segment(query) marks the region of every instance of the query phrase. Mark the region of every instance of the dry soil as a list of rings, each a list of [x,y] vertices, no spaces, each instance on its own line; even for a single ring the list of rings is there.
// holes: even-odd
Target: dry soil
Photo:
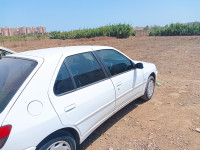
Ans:
[[[120,39],[103,37],[87,39],[65,40],[46,40],[36,41],[6,42],[1,44],[18,52],[34,49],[50,47],[56,47],[72,45],[103,45],[112,46],[120,50],[125,53],[133,59],[155,63],[159,72],[157,80],[163,86],[157,86],[153,98],[149,101],[145,102],[140,99],[138,99],[128,105],[109,119],[96,130],[80,145],[78,149],[81,150],[85,149],[90,150],[152,150],[156,149],[171,150],[171,149],[182,150],[186,149],[193,150],[200,150],[200,133],[196,132],[196,128],[200,128],[200,36],[182,37],[147,37],[133,37],[126,39]]]

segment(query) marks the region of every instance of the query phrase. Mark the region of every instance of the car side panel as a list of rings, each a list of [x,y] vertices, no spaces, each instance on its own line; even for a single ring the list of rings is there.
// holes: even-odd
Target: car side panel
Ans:
[[[132,101],[139,97],[143,95],[143,87],[145,86],[145,82],[143,82],[143,71],[140,69],[135,69],[137,70],[133,70],[133,72],[130,71],[126,74],[121,76],[125,77],[131,74],[132,76],[134,73],[134,81],[131,83],[133,88],[127,92],[123,91],[121,91],[122,94],[118,96],[118,99],[116,99],[116,103],[118,103],[118,107],[115,106],[115,110],[107,116],[101,120],[99,120],[95,126],[89,130],[88,131],[87,133],[82,136],[81,135],[80,142],[83,142],[95,129],[110,117],[118,111],[124,107]],[[115,76],[116,80],[119,79],[121,79],[120,76]],[[127,81],[128,80],[127,77],[125,81]],[[123,99],[123,103],[122,101]]]
[[[48,61],[44,61],[43,65],[42,65],[23,91],[11,109],[4,121],[3,124],[4,125],[12,124],[12,129],[8,140],[2,150],[20,150],[31,147],[35,147],[45,138],[50,134],[59,129],[64,128],[52,105],[49,99],[48,94],[48,90],[51,79],[54,71],[56,67],[58,61],[60,57],[58,58],[53,58]]]
[[[83,135],[89,130],[94,127],[97,123],[108,115],[114,110],[115,102],[115,90],[111,81],[109,78],[106,78],[97,82],[93,83],[61,95],[57,97],[54,93],[54,90],[53,90],[56,79],[57,76],[61,66],[66,57],[67,56],[63,56],[58,65],[53,76],[48,93],[49,93],[49,97],[64,127],[66,127],[69,125],[74,126],[79,129],[79,130],[82,136]]]
[[[38,116],[33,115],[28,112],[27,108],[30,103],[29,102],[30,99],[29,94],[25,95],[25,92],[18,100],[4,121],[4,125],[12,124],[12,129],[9,137],[6,143],[3,148],[3,150],[22,150],[22,149],[34,146],[35,147],[46,137],[53,132],[63,127],[57,115],[53,109],[53,108],[49,102],[48,96],[43,96],[42,102],[43,108],[41,114],[37,115]],[[25,103],[24,100],[28,100]]]
[[[76,126],[80,131],[81,135],[83,135],[94,126],[98,122],[113,111],[114,110],[115,102],[115,93],[114,88],[110,79],[106,79],[106,80],[93,84],[62,96],[55,96],[52,89],[49,93],[50,98],[54,107],[60,118],[62,122],[65,126],[69,124],[73,126]],[[72,107],[72,109],[68,111],[68,107]]]
[[[142,93],[143,95],[144,91],[144,90],[146,82],[144,78],[144,76],[143,69],[135,69],[134,72],[134,77],[133,86],[135,95],[141,94]]]
[[[132,99],[136,96],[142,93],[143,93],[144,87],[144,82],[143,73],[141,69],[134,69],[129,71],[113,77],[111,79],[114,85],[115,85],[116,95],[116,105],[115,109],[118,109],[122,105],[128,101]]]
[[[116,93],[116,106],[115,106],[116,108],[123,104],[124,103],[134,95],[133,86],[134,75],[134,71],[132,70],[129,71],[124,73],[122,73],[119,75],[117,75],[111,78],[112,81],[115,87]]]

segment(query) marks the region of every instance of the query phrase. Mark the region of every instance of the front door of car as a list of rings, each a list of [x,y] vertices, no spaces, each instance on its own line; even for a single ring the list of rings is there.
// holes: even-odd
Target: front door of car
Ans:
[[[56,111],[60,119],[65,126],[74,126],[78,128],[82,135],[84,135],[91,131],[94,128],[110,114],[113,112],[115,105],[115,92],[114,87],[111,80],[107,77],[101,65],[94,56],[91,52],[87,52],[83,53],[69,56],[61,62],[60,66],[62,66],[57,68],[55,76],[52,81],[51,86],[49,93],[49,96]]]
[[[111,77],[110,77],[112,81],[115,88],[116,94],[116,106],[115,108],[117,109],[125,104],[130,100],[131,100],[135,97],[140,93],[142,92],[142,88],[139,88],[138,90],[137,86],[143,81],[143,78],[138,77],[141,76],[143,77],[142,70],[139,70],[135,69],[131,60],[119,52],[115,50],[110,49],[108,50],[98,50],[96,51],[98,56],[99,56],[104,63]]]

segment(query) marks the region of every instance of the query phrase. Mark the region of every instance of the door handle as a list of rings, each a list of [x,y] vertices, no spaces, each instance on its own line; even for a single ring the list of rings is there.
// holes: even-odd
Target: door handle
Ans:
[[[122,82],[121,81],[117,83],[116,86],[118,87],[122,85]]]
[[[72,111],[76,106],[77,105],[74,104],[70,105],[64,108],[64,111],[67,112]]]

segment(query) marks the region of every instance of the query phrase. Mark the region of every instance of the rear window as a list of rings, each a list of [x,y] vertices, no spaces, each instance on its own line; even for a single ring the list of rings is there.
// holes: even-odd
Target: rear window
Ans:
[[[37,62],[30,60],[14,58],[4,58],[0,59],[0,113],[3,111],[12,98],[23,83],[37,65]]]

